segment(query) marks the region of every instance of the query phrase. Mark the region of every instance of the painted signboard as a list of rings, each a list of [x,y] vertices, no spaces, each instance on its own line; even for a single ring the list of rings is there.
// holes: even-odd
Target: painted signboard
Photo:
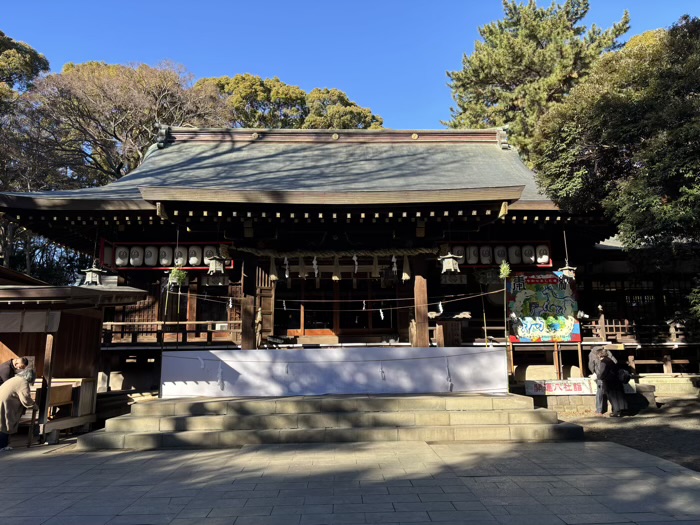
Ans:
[[[525,393],[529,396],[561,396],[584,395],[595,395],[597,389],[597,385],[595,380],[588,378],[574,378],[563,380],[529,380],[525,381]],[[624,385],[624,391],[631,394],[636,392],[635,384],[631,382]]]
[[[510,340],[515,343],[538,342],[581,342],[580,324],[576,318],[577,306],[575,295],[575,281],[559,271],[542,271],[533,273],[515,272],[508,281],[508,307],[510,312],[511,326]]]

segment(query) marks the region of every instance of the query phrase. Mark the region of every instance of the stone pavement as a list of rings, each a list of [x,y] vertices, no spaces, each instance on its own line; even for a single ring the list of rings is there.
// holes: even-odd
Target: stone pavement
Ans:
[[[371,443],[280,445],[250,445],[239,449],[77,452],[70,445],[22,448],[0,453],[0,525],[204,524],[215,525],[434,524],[442,525],[492,523],[496,524],[673,523],[700,523],[700,474],[653,456],[609,442],[530,443],[510,444],[476,443],[375,442]]]

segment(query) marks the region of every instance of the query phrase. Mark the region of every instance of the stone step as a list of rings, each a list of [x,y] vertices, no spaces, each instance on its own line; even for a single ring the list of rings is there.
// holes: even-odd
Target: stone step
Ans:
[[[647,374],[641,376],[639,380],[640,384],[655,385],[655,393],[657,397],[692,396],[700,396],[700,376],[694,375],[676,377],[672,377],[660,375]]]
[[[392,427],[476,425],[538,424],[543,423],[556,424],[558,420],[556,412],[543,409],[522,409],[514,410],[432,411],[428,410],[418,410],[395,412],[327,412],[291,414],[248,415],[157,416],[131,416],[127,415],[106,420],[106,432],[159,432],[229,430],[302,429]]]
[[[414,395],[396,396],[311,396],[268,398],[248,398],[182,399],[163,400],[133,405],[131,413],[136,416],[162,416],[225,415],[306,414],[310,413],[365,412],[438,411],[446,410],[451,411],[529,409],[535,408],[532,398],[514,394],[493,395],[475,394],[451,394],[418,396]]]
[[[583,430],[580,426],[568,423],[551,424],[431,426],[402,428],[391,427],[355,428],[243,430],[197,431],[169,432],[106,432],[102,430],[78,437],[78,448],[82,450],[117,449],[135,449],[140,450],[170,448],[226,448],[249,444],[280,443],[389,441],[469,441],[502,442],[577,440],[583,439]]]

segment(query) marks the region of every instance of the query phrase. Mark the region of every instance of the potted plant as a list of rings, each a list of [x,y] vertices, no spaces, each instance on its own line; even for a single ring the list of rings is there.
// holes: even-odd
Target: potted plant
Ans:
[[[187,272],[179,267],[177,267],[172,269],[170,273],[168,282],[173,286],[180,287],[186,283],[187,279]]]

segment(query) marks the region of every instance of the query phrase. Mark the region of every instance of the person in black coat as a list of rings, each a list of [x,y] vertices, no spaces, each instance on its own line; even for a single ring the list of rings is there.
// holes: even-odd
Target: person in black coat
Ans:
[[[23,357],[17,357],[0,364],[0,385],[9,379],[15,376],[17,371],[23,370],[27,367],[29,363],[27,358]]]
[[[612,406],[612,412],[611,417],[621,417],[628,408],[624,392],[624,386],[619,377],[619,366],[607,356],[605,348],[598,351],[599,367],[599,373],[598,377],[602,381],[603,393],[608,399]]]
[[[608,400],[604,393],[602,382],[600,378],[600,366],[601,362],[599,356],[599,351],[602,351],[606,357],[610,358],[617,365],[617,361],[613,354],[605,346],[594,346],[590,351],[588,358],[588,368],[591,374],[595,374],[596,378],[595,379],[597,387],[596,394],[596,416],[602,417],[606,414],[608,407]]]

